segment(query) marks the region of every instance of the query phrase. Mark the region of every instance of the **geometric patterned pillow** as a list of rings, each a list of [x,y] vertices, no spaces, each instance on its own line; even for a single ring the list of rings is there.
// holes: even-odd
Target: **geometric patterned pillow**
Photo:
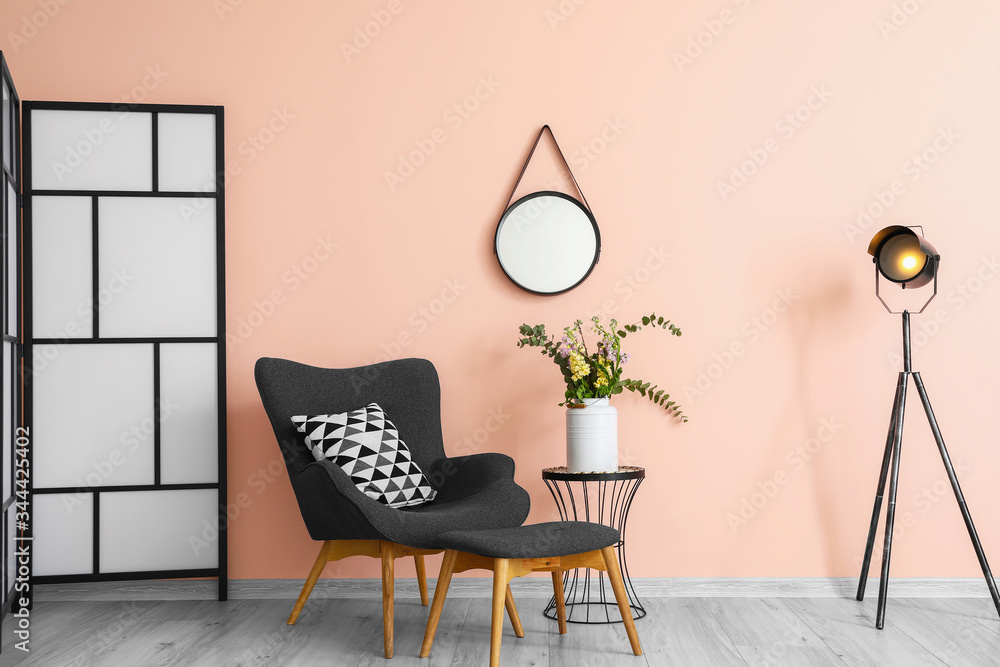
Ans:
[[[299,431],[305,434],[305,441],[316,460],[329,459],[345,471],[360,491],[379,502],[394,508],[419,505],[433,500],[436,494],[399,435],[395,427],[377,403],[371,403],[367,407],[334,415],[294,416],[290,419]]]

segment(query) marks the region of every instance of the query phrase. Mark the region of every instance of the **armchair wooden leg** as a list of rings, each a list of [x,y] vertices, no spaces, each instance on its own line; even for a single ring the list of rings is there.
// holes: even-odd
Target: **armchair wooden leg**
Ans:
[[[642,655],[642,650],[632,616],[632,612],[624,585],[616,554],[612,545],[601,550],[611,585],[615,595],[619,610],[624,622],[626,630],[634,655]]]
[[[494,562],[494,569],[492,607],[491,639],[490,650],[490,667],[499,667],[499,659],[502,634],[503,618],[507,587],[510,579],[510,564],[508,559],[496,558]]]
[[[515,634],[519,638],[524,638],[524,633],[509,584],[506,586],[505,603],[506,610],[512,624]]]
[[[562,579],[563,572],[551,572],[553,584],[554,596],[556,604],[558,624],[558,630],[560,634],[567,634],[567,627],[565,603]]]
[[[395,543],[382,540],[380,545],[382,572],[383,620],[384,648],[384,654],[386,659],[393,658],[393,633],[394,611],[394,562],[395,556],[394,551]]]
[[[446,550],[444,556],[439,576],[436,584],[433,602],[430,611],[423,641],[420,652],[420,657],[428,658],[440,618],[456,561],[459,553],[454,550]]]
[[[417,579],[421,602],[422,606],[426,606],[429,604],[424,557],[423,555],[416,555],[414,557]]]
[[[287,624],[294,625],[297,619],[312,591],[328,560],[328,556],[333,544],[333,540],[326,540],[322,545],[313,566],[288,619]]]

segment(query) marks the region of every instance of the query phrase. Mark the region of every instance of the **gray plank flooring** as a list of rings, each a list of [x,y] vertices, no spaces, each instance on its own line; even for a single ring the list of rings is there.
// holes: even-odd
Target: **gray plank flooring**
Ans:
[[[806,667],[900,666],[995,667],[1000,664],[1000,622],[989,598],[890,598],[884,631],[874,629],[875,595],[860,603],[851,598],[735,597],[661,597],[644,599],[649,615],[636,623],[645,654],[639,658],[632,655],[622,625],[569,625],[568,635],[558,635],[555,622],[542,616],[545,598],[528,596],[517,599],[526,638],[518,639],[505,619],[501,664],[518,666],[591,667],[666,665],[681,667],[754,667],[772,665]],[[448,598],[429,660],[418,657],[428,610],[415,597],[397,596],[395,658],[389,663],[382,658],[381,600],[370,598],[311,598],[295,627],[284,625],[293,601],[243,599],[220,603],[208,600],[76,601],[41,600],[32,609],[30,654],[15,649],[15,619],[8,615],[2,626],[2,663],[5,667],[204,666],[219,667],[340,665],[414,667],[484,665],[488,663],[490,606],[488,597]]]

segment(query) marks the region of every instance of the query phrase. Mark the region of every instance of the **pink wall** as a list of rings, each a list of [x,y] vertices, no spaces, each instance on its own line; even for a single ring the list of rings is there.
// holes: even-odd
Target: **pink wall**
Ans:
[[[1000,4],[960,0],[942,3],[857,0],[835,3],[754,2],[528,2],[479,3],[180,0],[169,2],[6,0],[0,6],[1,43],[23,99],[225,104],[229,168],[227,238],[230,493],[247,492],[253,501],[231,525],[230,572],[234,578],[301,578],[315,557],[284,473],[269,481],[278,453],[252,381],[252,363],[265,354],[321,365],[351,367],[388,354],[432,359],[442,375],[446,448],[460,454],[467,436],[517,459],[517,480],[532,493],[532,522],[555,515],[538,469],[564,462],[561,392],[555,367],[513,345],[518,324],[545,322],[552,330],[602,308],[626,321],[654,309],[684,328],[681,340],[652,335],[629,339],[635,373],[669,386],[692,419],[679,427],[636,398],[620,397],[622,459],[648,468],[631,516],[629,557],[633,576],[850,576],[858,571],[896,376],[900,324],[875,301],[866,242],[885,223],[921,224],[943,255],[939,298],[914,322],[916,370],[922,370],[988,554],[1000,564],[1000,459],[993,421],[1000,361],[994,353],[999,322],[1000,96],[998,85]],[[602,227],[603,259],[585,285],[566,295],[542,299],[520,291],[504,279],[491,252],[493,229],[530,142],[542,123],[552,124]],[[977,564],[915,397],[906,430],[893,573],[899,576],[978,576]],[[403,182],[389,186],[385,175],[432,137],[443,138]],[[327,570],[342,576],[377,576],[377,563],[356,559]],[[540,185],[558,173],[551,161],[539,160],[528,178]],[[380,18],[385,25],[352,52],[343,49]],[[730,525],[745,501],[760,504],[742,525]],[[506,418],[486,439],[491,412]],[[859,208],[873,210],[878,220],[857,222]],[[730,181],[734,167],[751,175]]]

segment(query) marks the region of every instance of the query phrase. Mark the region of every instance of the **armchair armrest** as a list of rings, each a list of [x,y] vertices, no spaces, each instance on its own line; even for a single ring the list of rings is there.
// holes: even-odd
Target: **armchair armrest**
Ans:
[[[505,454],[490,452],[458,457],[447,457],[435,460],[432,464],[430,470],[424,472],[432,487],[439,491],[435,501],[445,502],[466,497],[477,493],[487,486],[498,481],[513,480],[515,465],[513,459]]]
[[[297,498],[302,516],[311,537],[318,540],[343,539],[380,539],[384,537],[380,531],[383,522],[387,519],[392,523],[392,509],[367,496],[356,487],[347,474],[331,461],[323,460],[307,464],[303,470],[291,476],[292,486]]]

